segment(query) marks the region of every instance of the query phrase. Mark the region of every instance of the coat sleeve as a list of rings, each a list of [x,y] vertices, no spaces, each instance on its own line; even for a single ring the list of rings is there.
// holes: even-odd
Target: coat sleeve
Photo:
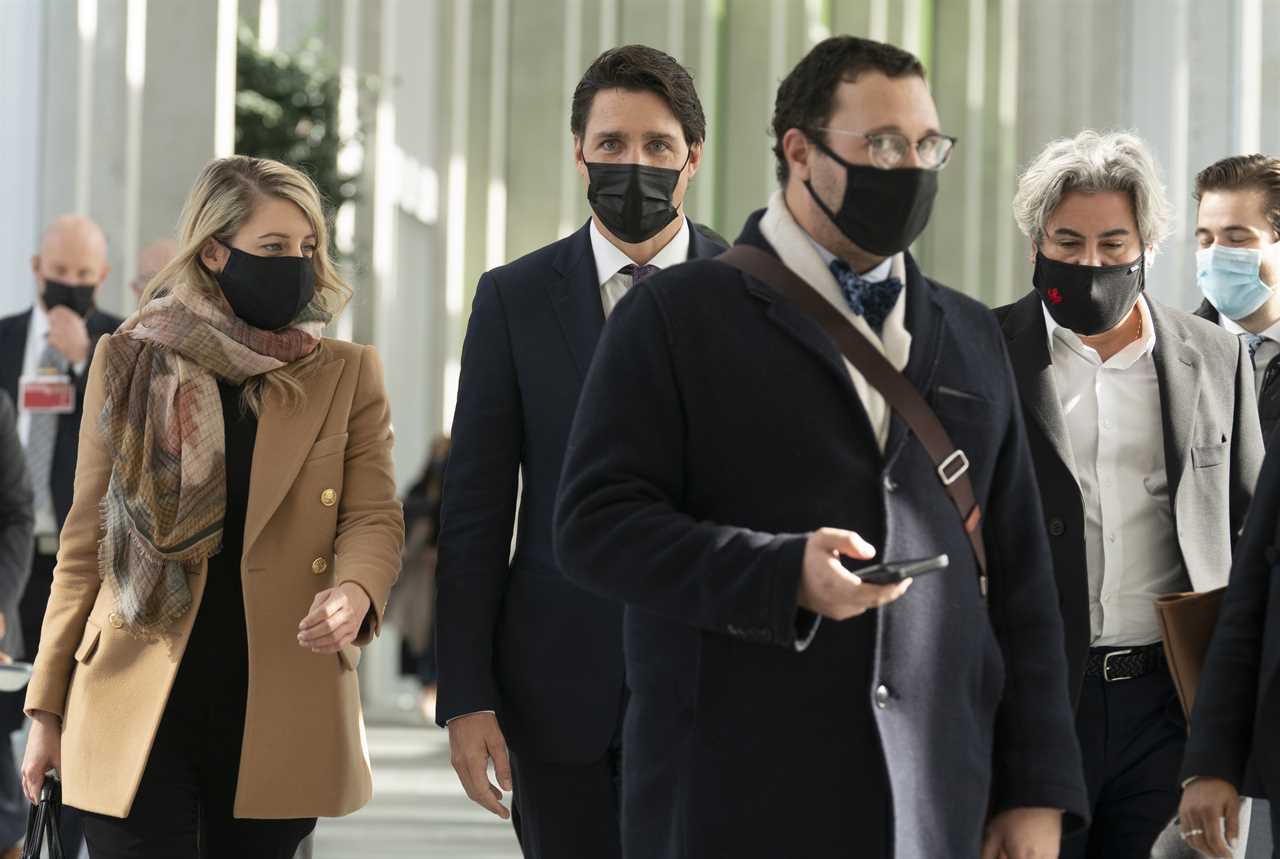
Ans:
[[[1273,568],[1279,557],[1276,549],[1277,517],[1280,513],[1280,448],[1274,447],[1266,457],[1257,486],[1257,495],[1245,522],[1244,533],[1237,544],[1229,581],[1197,691],[1181,776],[1183,780],[1194,776],[1223,778],[1241,790],[1252,745],[1261,660]]]
[[[343,487],[338,513],[335,551],[339,583],[352,582],[360,585],[371,598],[370,612],[354,643],[360,646],[369,644],[380,630],[390,591],[399,574],[404,536],[404,523],[401,505],[397,498],[392,455],[394,437],[381,362],[374,347],[364,346],[356,389],[348,422],[348,439],[345,453]]]
[[[587,378],[570,437],[555,518],[557,555],[565,574],[592,590],[678,622],[756,642],[792,646],[796,638],[797,596],[807,535],[766,533],[697,519],[680,509],[686,490],[685,412],[681,399],[681,382],[672,349],[671,327],[650,284],[632,289],[611,315]]]
[[[1077,829],[1088,821],[1089,809],[1082,762],[1069,698],[1063,627],[1057,600],[1057,590],[1034,471],[1016,385],[1003,340],[993,320],[993,351],[998,353],[1010,407],[984,517],[984,538],[988,553],[990,582],[989,617],[1005,663],[1005,684],[996,719],[993,749],[992,814],[1018,807],[1040,807],[1064,809],[1063,832]]]
[[[515,521],[519,474],[524,446],[523,408],[504,304],[493,275],[485,274],[478,283],[463,348],[457,401],[443,489],[437,564],[437,661],[439,676],[437,720],[443,726],[449,719],[483,710],[497,710],[500,702],[493,664],[494,643],[509,577],[510,548]]]
[[[111,456],[98,425],[105,399],[105,360],[110,347],[109,337],[100,340],[89,370],[80,427],[73,502],[60,536],[60,545],[49,599],[43,621],[41,639],[25,701],[25,712],[40,710],[62,716],[76,651],[100,588],[98,547],[102,534],[100,504],[105,495],[112,468]]]
[[[6,393],[0,392],[0,606],[16,608],[26,584],[30,570],[34,521],[33,510],[33,492],[23,447],[17,433],[16,412],[13,403]],[[9,625],[18,625],[18,618],[14,615],[4,617]]]

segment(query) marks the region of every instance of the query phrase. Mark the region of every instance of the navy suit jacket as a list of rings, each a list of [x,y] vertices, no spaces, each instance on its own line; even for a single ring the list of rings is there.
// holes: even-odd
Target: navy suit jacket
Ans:
[[[883,456],[839,351],[816,323],[768,286],[718,261],[699,261],[654,276],[626,295],[611,318],[586,383],[569,444],[556,522],[559,557],[569,577],[626,604],[625,647],[631,698],[624,735],[623,839],[627,855],[650,857],[977,856],[987,816],[1018,805],[1065,808],[1069,830],[1088,815],[1081,760],[1066,692],[1066,667],[1050,559],[1015,386],[996,319],[979,303],[927,280],[908,258],[906,323],[913,337],[906,375],[931,403],[951,437],[968,455],[975,492],[984,512],[991,599],[984,605],[966,532],[924,449],[895,414]],[[843,622],[824,620],[808,649],[796,651],[797,596],[807,535],[822,525],[856,530],[889,561],[949,554],[950,570],[919,579],[898,603]],[[770,251],[755,214],[738,240]]]
[[[620,604],[586,591],[563,577],[553,553],[551,523],[565,446],[580,391],[605,320],[588,224],[572,235],[483,275],[478,284],[463,350],[459,391],[443,493],[438,556],[437,656],[439,672],[438,722],[480,710],[495,710],[510,746],[525,757],[560,762],[598,761],[618,735],[624,692]],[[724,250],[691,221],[689,258],[710,257]],[[521,478],[519,520],[513,556],[510,546]]]
[[[70,509],[73,493],[84,392],[88,373],[79,376],[72,374],[77,390],[77,403],[75,412],[60,416],[50,477],[52,497],[57,524],[60,530]],[[0,319],[0,390],[5,391],[14,402],[18,402],[18,388],[23,366],[32,310],[28,309],[24,312]],[[85,319],[90,341],[89,365],[98,341],[104,335],[114,333],[123,319],[95,309]]]

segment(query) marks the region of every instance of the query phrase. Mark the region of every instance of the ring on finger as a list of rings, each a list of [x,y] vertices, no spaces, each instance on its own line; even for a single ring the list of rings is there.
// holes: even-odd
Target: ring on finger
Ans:
[[[1205,834],[1203,829],[1197,828],[1179,832],[1180,836],[1184,842],[1195,837],[1204,835]]]

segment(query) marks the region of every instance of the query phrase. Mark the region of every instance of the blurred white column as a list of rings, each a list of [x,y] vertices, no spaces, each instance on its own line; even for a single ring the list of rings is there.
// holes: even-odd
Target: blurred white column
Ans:
[[[34,290],[29,261],[39,236],[43,212],[40,178],[44,131],[42,122],[44,38],[44,9],[37,3],[0,2],[0,80],[6,82],[0,88],[0,114],[6,118],[0,125],[0,186],[5,188],[5,205],[0,208],[0,316],[22,309],[31,302]]]

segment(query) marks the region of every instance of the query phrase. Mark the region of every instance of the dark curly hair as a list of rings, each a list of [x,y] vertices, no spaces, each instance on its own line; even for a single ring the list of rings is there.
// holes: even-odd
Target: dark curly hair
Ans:
[[[584,135],[587,121],[596,93],[602,90],[618,88],[631,91],[649,91],[664,99],[681,125],[686,142],[689,146],[705,141],[706,122],[702,106],[690,73],[672,57],[662,51],[642,45],[627,45],[606,50],[589,67],[575,89],[571,106],[570,127],[573,135],[580,140]]]
[[[925,78],[925,70],[919,59],[909,52],[888,44],[851,36],[836,36],[820,42],[796,65],[778,87],[772,123],[778,181],[785,184],[789,176],[789,170],[782,144],[783,136],[793,127],[813,136],[815,129],[826,125],[831,116],[836,89],[841,82],[855,82],[859,76],[868,71],[877,71],[892,79],[913,75]]]

